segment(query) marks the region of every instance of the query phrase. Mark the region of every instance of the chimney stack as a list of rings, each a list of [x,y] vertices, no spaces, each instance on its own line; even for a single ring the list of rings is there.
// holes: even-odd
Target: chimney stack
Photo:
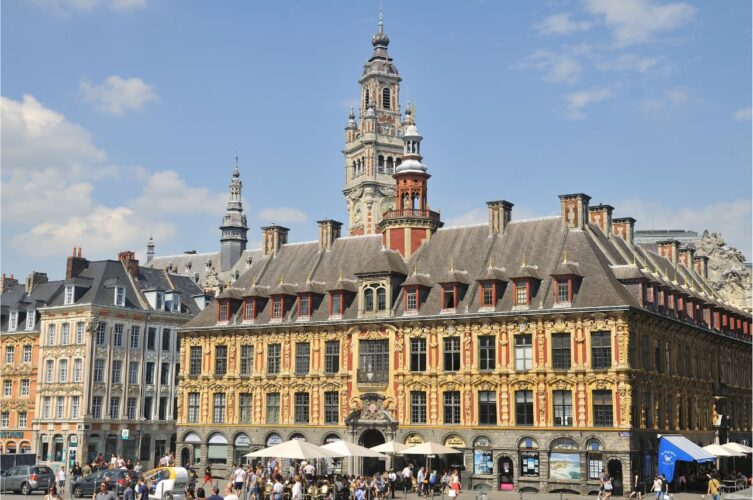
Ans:
[[[588,206],[591,197],[582,193],[560,195],[562,224],[563,229],[583,229],[587,221]]]
[[[685,247],[679,249],[679,254],[678,259],[681,264],[685,266],[688,270],[692,270],[694,266],[694,259],[695,249],[686,245]]]
[[[322,251],[331,249],[336,239],[338,239],[341,235],[342,223],[331,219],[327,219],[318,221],[317,221],[319,228],[319,250]]]
[[[490,235],[499,234],[503,234],[507,225],[510,221],[513,204],[505,200],[487,201],[489,220],[489,231]]]
[[[27,295],[28,293],[29,295],[37,284],[48,283],[48,278],[46,273],[32,271],[26,279],[25,287]]]
[[[589,207],[589,219],[591,223],[598,225],[604,234],[609,238],[612,236],[612,213],[614,209],[611,205],[600,204],[595,206]]]
[[[670,240],[657,241],[657,246],[659,255],[664,257],[668,259],[673,265],[677,265],[678,259],[678,254],[680,242],[677,240],[668,239]]]
[[[693,263],[697,274],[703,278],[704,280],[708,280],[708,265],[709,257],[700,255],[702,256],[693,256]]]
[[[8,289],[13,286],[18,285],[17,279],[15,279],[13,274],[7,277],[5,273],[2,273],[2,276],[0,278],[0,293],[4,293]]]
[[[66,280],[69,280],[79,276],[88,266],[88,260],[82,257],[82,252],[80,247],[73,247],[72,254],[67,258],[66,273]]]
[[[629,217],[622,218],[617,218],[612,220],[612,234],[620,238],[632,247],[634,243],[634,228],[636,219]]]
[[[121,261],[126,268],[127,272],[131,275],[134,280],[138,279],[139,267],[139,261],[135,257],[135,252],[131,251],[123,251],[118,253],[118,260]]]
[[[289,228],[273,224],[270,226],[262,227],[263,235],[263,245],[264,255],[269,255],[276,256],[279,252],[282,246],[287,243]]]

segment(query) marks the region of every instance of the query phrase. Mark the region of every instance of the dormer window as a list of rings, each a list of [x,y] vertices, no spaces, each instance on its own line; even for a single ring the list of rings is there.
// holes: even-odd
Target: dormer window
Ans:
[[[36,313],[35,309],[28,309],[27,311],[26,322],[26,330],[31,330],[34,328],[35,322],[35,313]]]
[[[10,331],[14,331],[17,329],[18,317],[18,311],[10,311],[9,315],[8,330]]]
[[[406,301],[405,308],[407,312],[417,313],[420,305],[419,302],[420,302],[419,291],[417,286],[406,289]]]
[[[442,310],[446,311],[455,309],[457,304],[457,285],[453,283],[442,285]]]
[[[342,317],[344,305],[343,295],[343,291],[338,290],[330,292],[330,317]]]
[[[311,294],[307,293],[303,293],[299,295],[298,308],[298,318],[306,318],[310,317],[311,313],[311,307],[312,299]]]
[[[496,304],[496,283],[492,281],[484,281],[481,285],[481,303],[481,307],[494,307]]]
[[[563,260],[557,267],[552,274],[554,287],[554,301],[556,306],[570,306],[573,302],[576,291],[576,286],[582,278],[582,274],[578,262],[567,261],[567,254],[565,253]]]
[[[227,322],[229,318],[229,303],[226,301],[218,301],[218,321],[223,322]]]
[[[381,312],[387,310],[387,304],[386,287],[380,283],[366,285],[363,290],[363,308],[364,312]]]
[[[244,304],[244,320],[251,321],[255,320],[258,312],[257,305],[258,307],[258,299],[254,297],[246,297]]]
[[[164,294],[161,290],[156,292],[155,301],[155,310],[163,310],[164,304]]]
[[[125,305],[125,287],[114,287],[114,305],[122,307],[126,306]]]
[[[274,320],[281,320],[284,314],[284,296],[278,296],[273,296],[273,305],[271,313],[271,318]]]
[[[684,315],[685,309],[685,305],[684,300],[682,296],[678,296],[680,297],[677,297],[677,306],[676,308],[677,314],[680,318]]]
[[[181,312],[181,296],[180,292],[174,291],[170,293],[169,301],[166,304],[167,308],[166,309],[171,312]]]
[[[65,290],[64,301],[64,305],[71,305],[74,303],[75,297],[75,287],[72,285],[66,285]]]
[[[521,306],[522,305],[528,305],[530,302],[529,285],[529,281],[524,279],[516,280],[514,284],[515,291],[514,295],[515,299],[515,305]]]

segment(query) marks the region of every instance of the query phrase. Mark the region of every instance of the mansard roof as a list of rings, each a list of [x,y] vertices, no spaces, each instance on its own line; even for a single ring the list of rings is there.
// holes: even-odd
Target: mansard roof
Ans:
[[[26,315],[30,307],[36,308],[44,306],[53,299],[56,295],[61,293],[64,283],[62,280],[43,282],[34,285],[30,293],[27,293],[26,286],[23,284],[14,285],[5,290],[0,296],[0,304],[2,305],[0,319],[0,331],[4,333],[8,332],[9,311],[18,311],[17,328],[13,333],[18,332],[27,332],[29,331],[38,332],[40,319],[39,315],[36,316],[33,328],[30,330],[26,330]]]

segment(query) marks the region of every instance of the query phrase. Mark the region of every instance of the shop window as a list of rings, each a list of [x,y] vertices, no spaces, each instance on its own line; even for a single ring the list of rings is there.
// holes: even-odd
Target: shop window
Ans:
[[[479,437],[475,439],[473,446],[474,458],[473,471],[474,475],[493,475],[493,466],[492,443],[487,437]]]
[[[216,433],[209,437],[208,443],[207,464],[227,464],[228,441],[222,434]]]
[[[587,453],[587,457],[588,479],[592,480],[599,479],[601,470],[603,469],[603,460],[601,451],[602,449],[601,443],[597,439],[588,440],[586,447]]]
[[[520,475],[523,477],[539,477],[540,473],[540,459],[537,442],[531,438],[525,438],[521,440],[519,447],[520,451]]]
[[[566,438],[562,438],[552,441],[549,463],[550,479],[554,480],[569,481],[579,481],[581,477],[580,465],[581,459],[577,444],[573,440]]]

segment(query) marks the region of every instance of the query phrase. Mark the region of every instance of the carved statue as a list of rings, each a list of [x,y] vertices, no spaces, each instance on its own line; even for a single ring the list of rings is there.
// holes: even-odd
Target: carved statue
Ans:
[[[737,248],[728,246],[721,234],[704,231],[701,239],[694,242],[696,247],[696,255],[708,257],[708,280],[713,288],[726,300],[736,306],[749,312],[751,311],[751,289],[753,285],[753,277],[750,270],[744,265],[745,257]]]

